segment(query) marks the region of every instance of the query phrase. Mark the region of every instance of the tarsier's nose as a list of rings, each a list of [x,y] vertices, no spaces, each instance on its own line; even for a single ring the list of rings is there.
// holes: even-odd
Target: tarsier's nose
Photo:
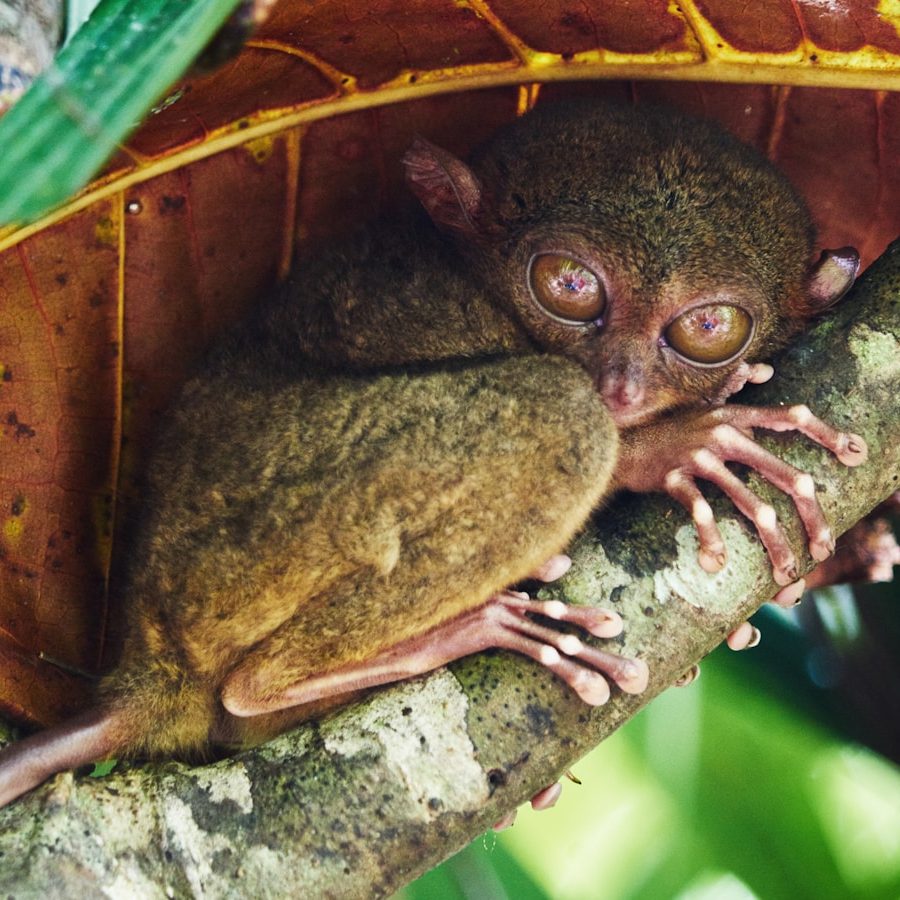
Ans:
[[[627,368],[610,370],[603,373],[600,380],[600,394],[605,404],[614,417],[618,414],[623,414],[627,415],[638,410],[643,402],[645,395],[645,387],[639,372],[633,366]]]

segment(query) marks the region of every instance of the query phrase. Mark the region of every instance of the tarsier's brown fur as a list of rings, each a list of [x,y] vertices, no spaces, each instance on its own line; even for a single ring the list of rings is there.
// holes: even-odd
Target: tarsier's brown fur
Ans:
[[[285,289],[217,349],[185,388],[164,423],[149,470],[143,508],[117,596],[128,608],[128,633],[120,665],[102,682],[97,711],[69,731],[73,743],[85,729],[85,745],[55,759],[42,774],[104,753],[154,755],[197,753],[215,739],[242,739],[284,728],[284,716],[237,719],[223,710],[221,693],[235,685],[271,697],[316,674],[374,654],[479,605],[562,549],[611,488],[619,430],[602,403],[629,381],[644,387],[642,423],[678,408],[701,407],[732,392],[724,387],[741,362],[765,359],[817,310],[808,297],[812,245],[808,214],[784,178],[753,152],[710,125],[665,112],[640,112],[587,102],[548,108],[511,125],[475,157],[473,190],[463,177],[457,200],[438,196],[432,213],[442,230],[414,214],[397,226],[382,225],[298,268]],[[560,325],[537,310],[523,276],[537,241],[546,245],[568,237],[602,248],[617,301],[602,332]],[[723,367],[695,369],[660,358],[642,337],[687,300],[725,290],[741,298],[755,316],[755,336],[740,358]],[[0,766],[0,781],[23,781],[21,754]]]

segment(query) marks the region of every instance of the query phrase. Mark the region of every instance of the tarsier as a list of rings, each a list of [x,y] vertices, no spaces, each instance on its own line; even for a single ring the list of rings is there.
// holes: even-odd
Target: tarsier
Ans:
[[[127,607],[128,631],[120,664],[101,684],[96,706],[69,722],[15,743],[0,756],[0,802],[7,802],[60,770],[114,755],[197,757],[211,743],[237,744],[265,738],[366,688],[408,677],[489,646],[511,648],[539,660],[592,705],[607,700],[610,680],[629,693],[645,689],[648,667],[551,629],[532,614],[575,623],[596,636],[615,636],[623,626],[617,613],[534,601],[506,588],[529,576],[562,550],[600,502],[618,488],[667,492],[691,510],[699,536],[701,565],[710,573],[724,566],[726,549],[695,478],[716,483],[756,525],[781,586],[797,581],[796,560],[772,511],[727,469],[725,460],[746,464],[793,497],[817,561],[835,549],[810,476],[787,466],[753,442],[752,428],[801,431],[851,466],[866,458],[863,439],[831,428],[802,407],[752,408],[723,402],[746,383],[772,374],[763,361],[839,297],[854,280],[858,258],[849,250],[826,253],[813,265],[809,214],[788,184],[764,159],[717,128],[679,115],[586,102],[540,108],[502,131],[467,164],[424,141],[416,141],[404,159],[407,182],[428,214],[376,228],[300,267],[288,284],[214,351],[171,408],[150,465],[144,503],[118,594]]]

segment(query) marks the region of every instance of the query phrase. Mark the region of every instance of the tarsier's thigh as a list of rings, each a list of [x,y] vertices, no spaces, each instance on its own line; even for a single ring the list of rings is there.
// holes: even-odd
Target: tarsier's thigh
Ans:
[[[346,484],[347,497],[332,497],[329,529],[346,575],[299,603],[296,614],[248,652],[233,673],[275,694],[306,678],[364,659],[485,602],[492,594],[525,576],[568,542],[604,490],[615,459],[616,434],[586,375],[572,363],[548,357],[525,357],[409,379],[396,398],[395,417],[403,426],[393,430],[374,456],[361,443],[356,481]]]

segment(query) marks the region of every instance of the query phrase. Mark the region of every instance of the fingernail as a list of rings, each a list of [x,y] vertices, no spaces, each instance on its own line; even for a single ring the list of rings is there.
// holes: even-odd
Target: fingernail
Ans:
[[[789,568],[775,569],[773,571],[773,577],[776,583],[781,587],[785,587],[789,585],[794,581],[796,576],[792,573],[793,567]]]
[[[754,626],[753,629],[753,636],[745,649],[749,649],[758,646],[761,640],[761,631]]]
[[[620,616],[616,614],[604,611],[595,617],[592,621],[584,623],[584,627],[592,634],[597,637],[604,638],[615,637],[623,631],[624,624]]]
[[[570,558],[564,555],[558,555],[553,557],[539,570],[541,579],[549,582],[554,581],[561,577],[571,568],[572,562]]]
[[[695,664],[679,678],[675,682],[675,686],[680,687],[686,687],[695,681],[700,676],[700,668],[699,664]]]
[[[562,792],[562,785],[558,782],[538,792],[531,800],[531,807],[537,811],[547,810],[556,804]]]
[[[810,543],[810,553],[814,560],[818,562],[822,562],[828,559],[833,554],[835,547],[834,540],[829,537],[815,541]]]
[[[848,434],[845,446],[852,456],[852,460],[845,459],[845,464],[853,466],[862,464],[868,459],[868,449],[865,440],[860,436],[853,434]]]
[[[796,606],[801,601],[806,585],[804,578],[799,580],[777,592],[773,600],[779,605],[786,607]]]
[[[726,564],[727,558],[725,552],[715,552],[704,549],[700,551],[699,558],[700,565],[706,572],[715,573],[721,570]]]

